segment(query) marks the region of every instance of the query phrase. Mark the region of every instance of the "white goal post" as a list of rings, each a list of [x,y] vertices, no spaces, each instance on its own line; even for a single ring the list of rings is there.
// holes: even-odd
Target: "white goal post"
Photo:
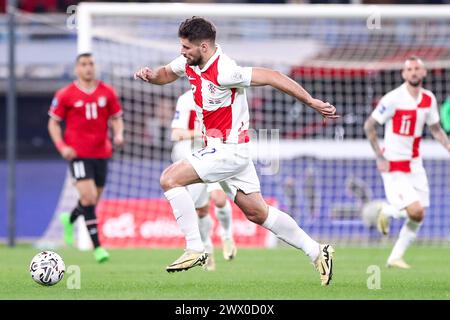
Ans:
[[[248,4],[207,4],[165,3],[103,3],[80,3],[77,7],[78,53],[89,52],[92,48],[92,32],[91,24],[93,15],[115,16],[134,16],[157,17],[161,16],[174,17],[202,16],[209,17],[235,17],[250,18],[255,17],[262,18],[266,17],[273,18],[309,18],[364,19],[370,24],[372,19],[392,19],[399,18],[420,19],[424,18],[431,19],[450,19],[450,5],[367,5],[357,4],[353,5],[323,4],[266,4],[262,5]]]

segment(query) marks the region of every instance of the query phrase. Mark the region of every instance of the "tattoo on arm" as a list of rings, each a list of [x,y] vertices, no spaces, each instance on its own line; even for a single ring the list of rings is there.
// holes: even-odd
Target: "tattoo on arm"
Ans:
[[[376,154],[377,158],[379,158],[383,157],[383,155],[380,147],[378,143],[378,139],[376,129],[377,121],[371,117],[369,117],[366,121],[364,127],[365,132],[366,136],[370,143],[372,148]]]

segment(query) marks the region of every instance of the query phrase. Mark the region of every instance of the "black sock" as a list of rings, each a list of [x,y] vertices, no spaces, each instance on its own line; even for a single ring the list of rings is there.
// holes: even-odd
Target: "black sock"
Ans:
[[[98,235],[97,223],[95,211],[95,207],[96,206],[93,205],[89,206],[82,206],[86,225],[90,236],[94,246],[96,248],[100,246]]]
[[[70,218],[70,223],[73,224],[80,215],[83,215],[83,208],[80,202],[80,200],[77,205],[73,210],[71,213]]]

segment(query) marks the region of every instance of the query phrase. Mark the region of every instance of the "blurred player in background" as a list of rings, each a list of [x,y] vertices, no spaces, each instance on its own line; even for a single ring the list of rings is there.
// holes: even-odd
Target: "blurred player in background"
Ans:
[[[426,208],[429,207],[429,188],[426,173],[422,163],[419,147],[425,123],[427,124],[433,137],[438,141],[450,152],[450,141],[440,125],[436,98],[432,92],[421,87],[426,74],[426,70],[423,61],[414,55],[406,60],[403,67],[402,76],[405,82],[399,87],[384,95],[371,115],[365,122],[365,129],[366,135],[376,155],[377,166],[382,175],[386,196],[389,204],[380,206],[380,211],[377,225],[379,231],[385,235],[389,232],[390,218],[405,218],[406,220],[400,232],[399,237],[387,261],[388,267],[409,268],[411,267],[402,259],[407,249],[415,239],[424,217]],[[384,142],[384,149],[380,148],[376,133],[376,125],[385,125]]]
[[[188,185],[187,189],[193,200],[199,217],[198,221],[200,234],[205,247],[205,252],[209,254],[204,266],[205,270],[210,271],[215,270],[215,265],[211,235],[213,225],[213,221],[209,213],[209,200],[212,199],[215,205],[215,214],[221,225],[221,236],[223,248],[223,255],[225,260],[231,260],[236,256],[237,250],[233,239],[232,228],[232,208],[226,195],[218,183],[206,184],[202,183]],[[202,135],[196,115],[194,98],[191,89],[179,97],[176,106],[175,114],[172,123],[172,132],[171,136],[174,143],[172,155],[173,162],[184,159],[203,146]]]
[[[241,67],[228,57],[215,42],[216,32],[214,25],[203,18],[193,17],[181,23],[178,34],[181,44],[181,55],[169,64],[156,69],[142,68],[135,73],[135,77],[152,84],[164,85],[172,82],[185,75],[189,81],[194,95],[196,112],[201,125],[203,136],[207,146],[195,152],[186,159],[178,161],[170,166],[162,173],[160,181],[166,197],[170,203],[179,226],[186,239],[186,252],[165,269],[169,272],[186,270],[204,263],[207,257],[198,227],[194,203],[185,186],[195,183],[207,183],[220,182],[221,186],[240,208],[249,220],[264,227],[295,248],[303,250],[319,272],[322,285],[328,285],[332,277],[332,262],[334,249],[328,244],[320,244],[307,235],[288,214],[266,204],[261,194],[259,180],[250,153],[248,129],[249,125],[249,113],[245,87],[269,85],[296,98],[318,112],[325,118],[337,118],[335,106],[312,97],[299,84],[288,77],[274,70],[262,68]]]
[[[119,146],[123,144],[123,126],[121,105],[114,90],[103,82],[96,79],[94,59],[90,53],[77,55],[75,69],[76,79],[73,83],[57,91],[52,102],[49,112],[48,130],[55,145],[62,157],[70,162],[70,167],[73,178],[76,180],[75,185],[80,197],[77,207],[70,213],[62,213],[60,217],[64,227],[64,239],[67,244],[72,245],[74,240],[73,235],[73,224],[80,215],[84,216],[87,228],[93,243],[95,259],[99,262],[108,261],[109,253],[101,246],[98,235],[97,222],[95,209],[105,186],[107,171],[107,161],[112,155],[112,146],[108,136],[108,123],[111,118],[114,145]],[[63,120],[66,126],[63,138],[61,124]]]
[[[450,94],[443,103],[440,110],[440,114],[442,126],[444,130],[447,134],[450,134]]]

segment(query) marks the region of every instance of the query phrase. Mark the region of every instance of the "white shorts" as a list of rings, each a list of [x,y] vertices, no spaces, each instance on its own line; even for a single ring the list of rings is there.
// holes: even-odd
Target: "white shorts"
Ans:
[[[208,146],[195,152],[187,158],[201,179],[206,183],[210,183],[219,182],[222,188],[233,201],[238,190],[247,194],[255,192],[260,192],[260,183],[252,160],[250,154],[250,143],[234,144],[222,144],[224,143],[211,144],[208,140]]]
[[[196,209],[205,207],[209,202],[211,192],[217,190],[222,190],[221,186],[217,183],[206,184],[204,183],[198,183],[196,184],[192,184],[187,186],[187,189],[193,200]]]
[[[403,209],[405,208],[414,202],[419,201],[423,207],[429,207],[430,202],[429,197],[429,186],[425,170],[422,165],[421,161],[411,162],[411,173],[399,172],[382,173],[383,180],[387,201],[398,209]]]

